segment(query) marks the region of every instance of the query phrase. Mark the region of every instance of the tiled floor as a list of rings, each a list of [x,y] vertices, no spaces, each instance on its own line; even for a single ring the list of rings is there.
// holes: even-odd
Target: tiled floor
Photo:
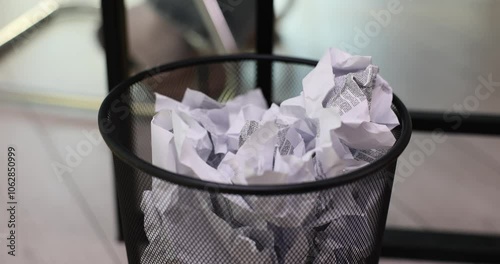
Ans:
[[[110,153],[102,141],[93,143],[88,155],[81,155],[81,161],[71,165],[66,158],[83,142],[92,142],[86,135],[96,133],[95,111],[83,111],[8,103],[4,102],[0,107],[0,129],[3,139],[0,148],[5,150],[8,144],[15,144],[18,153],[19,179],[19,218],[18,257],[12,258],[0,255],[13,263],[126,263],[124,247],[116,239],[116,223],[114,207]],[[454,137],[436,147],[435,153],[427,157],[425,161],[413,174],[396,184],[387,225],[420,229],[463,230],[487,233],[500,233],[500,218],[495,201],[500,200],[499,183],[497,178],[498,158],[492,155],[500,145],[500,139],[480,137]],[[427,135],[416,135],[402,158],[408,160],[408,153],[414,152],[416,140],[424,140]],[[71,171],[54,171],[54,164],[68,165]],[[413,263],[415,262],[385,261],[381,263]],[[0,188],[5,189],[5,183],[1,181]],[[3,159],[1,166],[6,167]]]
[[[85,110],[21,103],[7,93],[0,92],[0,149],[4,150],[8,144],[16,144],[19,155],[19,233],[19,256],[8,259],[3,249],[0,253],[0,263],[49,263],[53,264],[80,263],[126,263],[124,246],[116,241],[116,223],[113,195],[110,151],[102,141],[91,145],[93,149],[59,178],[53,168],[54,163],[66,164],[68,154],[84,141],[89,141],[85,134],[97,133],[95,106]],[[372,54],[383,70],[384,75],[411,108],[445,110],[474,92],[478,76],[493,73],[495,81],[499,72],[498,49],[493,43],[498,37],[492,13],[499,1],[453,1],[434,1],[426,0],[409,2],[401,14],[393,17],[393,22],[380,33],[362,53]],[[407,228],[469,231],[500,234],[500,212],[496,203],[500,200],[500,158],[498,154],[500,138],[473,136],[449,136],[444,143],[436,144],[435,151],[425,156],[423,163],[396,183],[387,225]],[[97,102],[106,94],[105,67],[103,54],[96,40],[95,31],[99,24],[99,14],[57,22],[18,49],[17,53],[0,57],[0,90],[84,95]],[[312,3],[300,1],[287,19],[282,22],[283,46],[280,51],[300,57],[318,58],[326,47],[354,41],[353,27],[362,27],[370,20],[369,11],[383,9],[384,1],[319,1]],[[495,93],[489,98],[481,102],[478,111],[500,113],[499,94]],[[417,143],[429,139],[429,134],[415,133],[401,160],[409,160],[411,154],[420,149]],[[399,260],[383,260],[382,263],[431,263],[427,262],[403,262]],[[2,23],[16,15],[0,16]],[[1,194],[5,189],[5,181],[0,181]],[[0,223],[0,234],[4,232],[4,225]],[[5,161],[2,157],[1,168],[5,168]],[[328,17],[321,21],[316,17]]]
[[[500,198],[500,178],[498,173],[500,169],[496,152],[500,146],[500,138],[472,136],[451,136],[443,143],[437,144],[435,152],[430,155],[426,155],[423,164],[415,168],[415,172],[406,178],[400,177],[403,181],[396,182],[388,222],[389,226],[412,227],[422,229],[433,229],[455,231],[464,230],[485,233],[500,233],[500,214],[497,203]],[[400,159],[410,160],[409,156],[412,151],[418,151],[417,141],[421,142],[429,138],[429,134],[416,133],[413,137],[408,148]]]
[[[75,149],[79,143],[87,139],[81,131],[95,131],[95,113],[87,113],[83,115],[75,113],[61,115],[47,109],[25,105],[15,105],[4,103],[0,108],[0,114],[2,137],[1,148],[6,149],[8,144],[15,144],[18,155],[18,217],[18,256],[14,258],[5,255],[5,249],[0,254],[1,258],[10,261],[6,263],[124,263],[124,248],[116,240],[116,227],[112,184],[111,179],[111,158],[106,146],[102,142],[94,146],[87,156],[82,157],[80,164],[74,164],[70,172],[66,171],[59,178],[53,166],[57,163],[67,165],[65,157],[69,152],[67,148]],[[6,189],[4,181],[1,182],[2,192]],[[2,167],[5,168],[5,162],[2,158]],[[6,203],[2,195],[2,204]],[[4,236],[1,243],[5,243]]]

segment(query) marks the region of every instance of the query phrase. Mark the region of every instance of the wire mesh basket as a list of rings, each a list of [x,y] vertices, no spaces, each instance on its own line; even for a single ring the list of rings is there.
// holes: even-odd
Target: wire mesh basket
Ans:
[[[120,216],[129,263],[174,263],[178,264],[203,263],[377,263],[389,205],[397,159],[408,143],[411,135],[411,121],[406,108],[395,95],[392,107],[399,119],[400,125],[392,130],[397,142],[384,156],[359,169],[331,179],[287,185],[229,185],[203,181],[164,170],[152,164],[151,121],[155,113],[155,92],[180,100],[187,88],[196,89],[221,102],[260,86],[264,94],[277,103],[300,93],[302,86],[301,81],[315,65],[315,61],[276,56],[251,54],[213,57],[196,59],[160,66],[136,75],[119,85],[106,97],[99,111],[99,126],[102,136],[114,154],[115,170]],[[249,215],[234,203],[234,196],[253,202],[258,214]],[[288,204],[298,209],[293,212],[282,212],[294,216],[269,219],[268,214],[280,214],[278,204]],[[172,200],[176,201],[177,207],[169,206]],[[269,83],[261,83],[264,77]],[[307,207],[312,210],[298,210]]]

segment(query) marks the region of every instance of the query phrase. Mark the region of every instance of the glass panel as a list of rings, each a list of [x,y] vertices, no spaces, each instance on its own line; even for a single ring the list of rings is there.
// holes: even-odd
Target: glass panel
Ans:
[[[381,74],[392,86],[395,92],[411,110],[460,111],[500,114],[500,94],[496,90],[500,85],[500,46],[496,44],[500,38],[496,17],[500,2],[492,0],[442,0],[438,1],[428,0],[412,1],[406,0],[368,1],[362,0],[342,1],[336,0],[298,1],[276,0],[276,5],[280,7],[292,1],[293,5],[285,17],[278,23],[281,42],[276,53],[306,58],[319,59],[328,47],[336,46],[356,54],[372,55],[375,64],[379,65]],[[389,226],[490,233],[500,233],[500,212],[494,206],[500,198],[497,191],[500,185],[499,171],[497,155],[500,144],[498,137],[458,136],[449,135],[443,143],[433,141],[430,133],[415,133],[408,148],[399,160],[399,167],[397,173],[404,182],[396,182],[388,222]],[[411,174],[406,172],[402,167],[405,161],[412,170]]]

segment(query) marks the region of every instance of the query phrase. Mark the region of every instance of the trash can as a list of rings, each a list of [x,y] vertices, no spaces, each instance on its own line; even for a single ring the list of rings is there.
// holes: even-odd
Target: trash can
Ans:
[[[227,101],[235,96],[256,88],[263,69],[269,71],[266,75],[270,82],[263,89],[276,103],[299,94],[302,88],[302,79],[313,69],[317,62],[309,60],[268,55],[249,54],[200,58],[159,66],[134,76],[114,88],[102,103],[98,117],[99,126],[102,136],[114,155],[114,160],[118,165],[115,173],[120,216],[129,263],[174,263],[179,264],[204,263],[377,263],[386,222],[396,166],[397,159],[408,144],[411,134],[411,121],[408,111],[400,100],[394,95],[392,108],[398,117],[400,125],[392,130],[397,142],[386,154],[369,164],[359,169],[334,178],[289,185],[230,185],[204,181],[164,170],[152,164],[151,121],[155,113],[155,92],[180,101],[187,88],[198,90],[221,102]],[[266,218],[266,211],[277,210],[271,204],[286,203],[296,210],[297,222],[285,223],[268,222]],[[262,205],[260,217],[245,218],[244,213],[226,204],[231,202],[231,197],[260,201]],[[175,199],[181,206],[169,213],[168,225],[159,224],[161,217],[148,209],[154,204],[168,204],[170,199]],[[151,193],[153,185],[170,190],[175,193],[156,196]],[[311,211],[304,210],[308,215],[300,215],[304,206],[313,206]],[[232,240],[243,233],[246,240]],[[259,223],[259,228],[249,227],[250,222]],[[178,229],[180,223],[190,228]]]

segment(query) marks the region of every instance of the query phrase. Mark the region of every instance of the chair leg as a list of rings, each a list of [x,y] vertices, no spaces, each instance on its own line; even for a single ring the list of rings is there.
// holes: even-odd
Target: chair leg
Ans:
[[[119,83],[127,78],[128,74],[128,65],[127,61],[128,57],[125,9],[124,0],[102,0],[101,5],[104,41],[104,45],[106,56],[107,73],[109,90],[111,90]],[[120,241],[123,241],[123,234],[121,226],[119,203],[117,198],[118,229],[118,237]],[[116,167],[117,163],[115,161],[116,157],[114,157],[114,170],[115,190],[117,187],[117,171],[120,170]],[[130,135],[123,133],[122,142],[130,142]]]

